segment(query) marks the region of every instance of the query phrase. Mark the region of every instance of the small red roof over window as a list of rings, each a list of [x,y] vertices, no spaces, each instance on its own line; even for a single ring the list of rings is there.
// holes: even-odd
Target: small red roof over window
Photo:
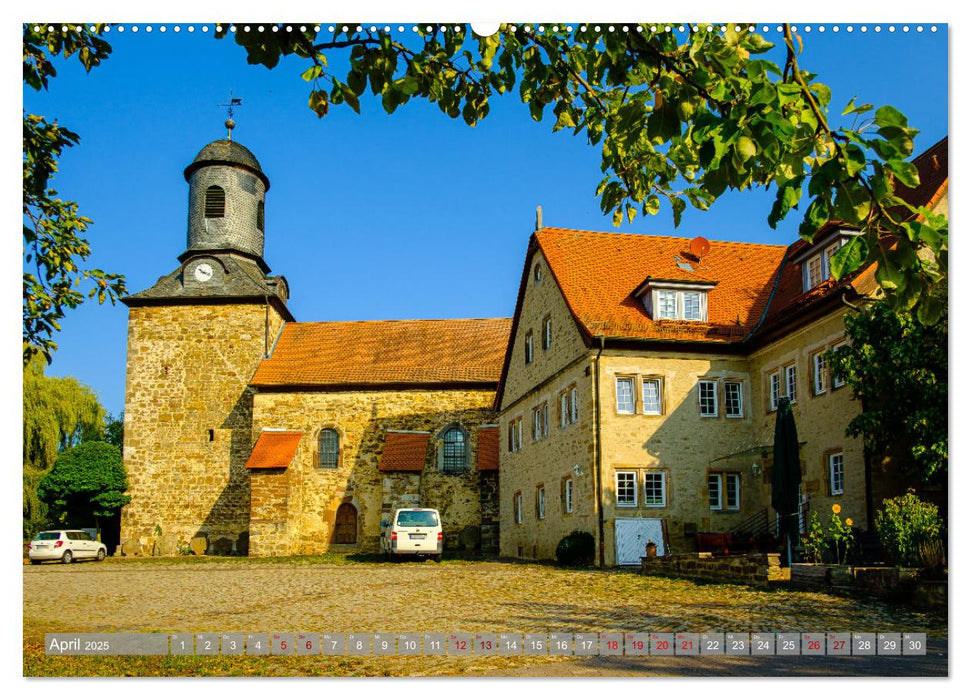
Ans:
[[[293,460],[297,447],[302,436],[302,432],[280,431],[263,431],[257,441],[246,464],[246,468],[252,469],[257,468],[287,468]]]
[[[421,472],[424,467],[429,437],[429,433],[416,433],[390,432],[386,434],[384,448],[379,465],[379,472]]]
[[[477,467],[480,472],[485,471],[499,471],[499,430],[496,426],[495,427],[481,428],[479,432]]]

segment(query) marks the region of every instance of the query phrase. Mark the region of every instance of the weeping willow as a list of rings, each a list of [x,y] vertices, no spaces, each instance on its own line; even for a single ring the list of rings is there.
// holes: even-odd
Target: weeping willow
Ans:
[[[42,356],[38,354],[23,368],[23,527],[25,536],[46,526],[47,510],[37,497],[37,490],[41,479],[52,467],[60,451],[85,440],[100,439],[104,426],[105,412],[93,390],[72,377],[49,377],[44,375],[45,365]]]

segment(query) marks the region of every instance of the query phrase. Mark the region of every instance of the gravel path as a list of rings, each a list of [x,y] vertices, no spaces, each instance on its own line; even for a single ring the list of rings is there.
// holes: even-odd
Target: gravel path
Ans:
[[[756,589],[744,586],[706,584],[644,576],[628,571],[577,571],[532,564],[489,562],[304,564],[253,561],[198,563],[108,562],[25,567],[23,572],[25,640],[34,641],[46,631],[101,632],[429,632],[768,631],[917,631],[947,641],[946,615],[926,615],[906,607],[827,594]],[[537,659],[502,659],[478,670],[535,666]]]

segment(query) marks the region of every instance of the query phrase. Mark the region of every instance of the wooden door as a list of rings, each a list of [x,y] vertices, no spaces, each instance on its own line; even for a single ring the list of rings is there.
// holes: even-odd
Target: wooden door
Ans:
[[[357,509],[351,503],[344,503],[337,509],[334,533],[334,540],[335,544],[355,544],[357,540]]]
[[[657,556],[663,556],[665,552],[661,519],[651,518],[614,518],[616,565],[633,565],[640,564],[640,558],[644,556],[646,544],[649,540],[657,544]]]

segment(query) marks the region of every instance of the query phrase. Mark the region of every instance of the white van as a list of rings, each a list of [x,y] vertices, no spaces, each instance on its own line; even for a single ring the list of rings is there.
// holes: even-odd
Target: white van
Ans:
[[[443,548],[443,536],[440,516],[437,510],[426,508],[404,508],[395,511],[393,519],[385,528],[382,535],[382,551],[392,559],[400,558],[406,555],[413,555],[432,558],[440,562]]]

